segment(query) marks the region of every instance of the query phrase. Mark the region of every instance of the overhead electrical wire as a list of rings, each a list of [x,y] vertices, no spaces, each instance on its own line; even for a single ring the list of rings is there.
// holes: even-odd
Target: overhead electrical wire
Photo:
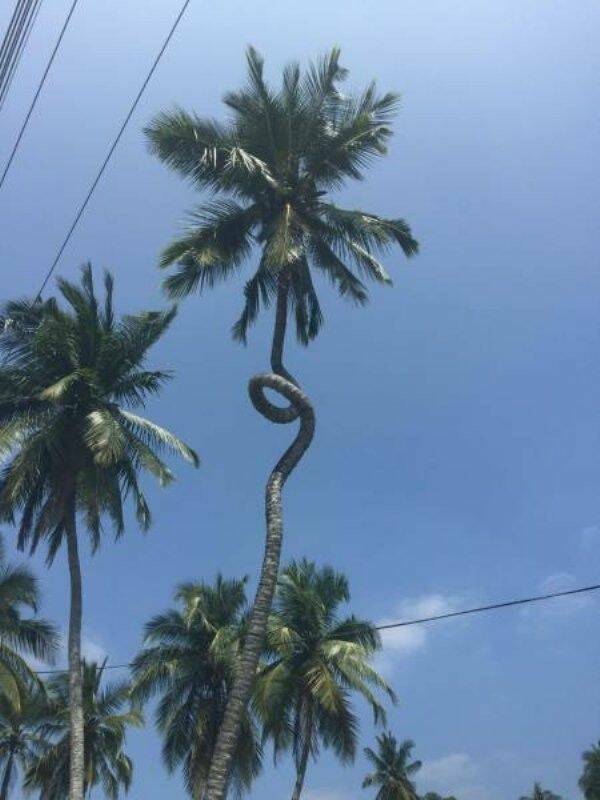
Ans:
[[[48,271],[45,276],[36,297],[37,300],[41,299],[41,295],[60,260],[101,178],[104,173],[121,138],[142,96],[166,50],[189,5],[192,0],[185,0],[170,29],[126,116],[103,161],[83,201],[78,209],[73,221],[64,238]]]
[[[74,12],[79,0],[73,0],[73,1],[61,30],[38,85],[32,101],[30,105],[3,171],[0,177],[0,189],[1,189],[15,157],[31,117],[50,71]]]
[[[600,583],[588,586],[537,595],[471,608],[403,621],[383,624],[374,627],[379,631],[412,626],[452,618],[495,610],[535,603],[557,598],[562,598],[596,591],[600,590]],[[128,669],[132,667],[132,662],[123,664],[106,664],[104,669]],[[68,669],[50,669],[46,670],[37,670],[38,674],[47,674],[66,673]]]
[[[0,49],[0,109],[6,98],[23,51],[40,8],[41,0],[18,0]]]

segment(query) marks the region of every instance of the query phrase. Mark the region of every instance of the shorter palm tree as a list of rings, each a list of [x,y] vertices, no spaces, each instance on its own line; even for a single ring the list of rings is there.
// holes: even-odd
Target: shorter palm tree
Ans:
[[[174,434],[130,409],[143,407],[149,397],[158,393],[170,374],[145,368],[149,350],[162,337],[175,317],[175,310],[118,316],[114,313],[112,276],[106,273],[104,302],[98,302],[91,265],[84,266],[79,285],[59,278],[61,301],[9,303],[4,312],[12,323],[0,339],[0,493],[0,518],[17,523],[19,548],[34,552],[42,541],[47,544],[47,560],[50,565],[61,546],[66,545],[70,582],[68,649],[71,692],[71,800],[84,800],[84,759],[81,658],[83,583],[79,550],[82,527],[87,530],[93,552],[100,546],[106,520],[112,523],[116,537],[125,530],[124,504],[128,496],[132,499],[139,524],[145,531],[151,523],[150,510],[140,484],[141,474],[148,473],[166,486],[174,477],[161,455],[166,451],[181,456],[197,466],[197,454]]]
[[[255,705],[264,720],[264,736],[274,739],[275,755],[291,746],[296,766],[296,778],[292,799],[297,800],[302,792],[309,758],[318,756],[320,744],[330,749],[344,762],[353,762],[356,752],[358,724],[350,699],[353,692],[361,696],[371,705],[376,723],[385,720],[385,712],[373,692],[381,689],[394,701],[393,691],[371,665],[372,657],[380,646],[379,634],[370,622],[350,616],[341,619],[338,615],[340,605],[350,600],[347,578],[329,567],[318,569],[314,563],[304,560],[291,563],[280,576],[273,611],[268,624],[267,643],[267,662],[257,683]]]
[[[127,792],[131,784],[134,764],[124,751],[127,727],[142,727],[143,719],[139,710],[130,707],[130,685],[126,682],[118,682],[102,687],[105,665],[83,661],[84,761],[84,791],[87,795],[94,787],[101,786],[104,793],[109,800],[117,800],[122,789]],[[67,674],[61,674],[48,682],[47,689],[50,714],[41,731],[50,744],[34,762],[28,771],[25,781],[25,788],[39,790],[44,800],[65,800],[69,795],[70,728],[69,721],[69,679]]]
[[[2,772],[0,787],[0,800],[6,800],[11,786],[13,785],[19,772],[24,776],[39,756],[46,750],[46,740],[42,728],[47,719],[48,709],[47,696],[41,687],[32,689],[19,682],[19,701],[15,703],[5,695],[0,695],[0,768]]]
[[[364,753],[369,762],[373,765],[374,771],[366,776],[362,784],[363,788],[378,787],[376,800],[418,800],[418,795],[412,777],[421,769],[422,761],[411,761],[411,754],[414,747],[414,742],[408,739],[398,744],[396,739],[389,731],[377,737],[377,752],[368,747],[364,749]]]
[[[179,606],[153,618],[146,624],[144,648],[133,662],[133,697],[143,703],[156,694],[160,697],[156,713],[156,725],[163,739],[163,759],[169,771],[182,767],[187,790],[194,799],[203,796],[216,740],[233,680],[233,675],[243,636],[246,609],[245,580],[226,580],[219,575],[213,585],[202,583],[183,584],[176,590],[175,599]],[[252,715],[246,711],[235,756],[232,777],[234,788],[239,792],[249,789],[261,766],[261,745]]]
[[[543,789],[540,783],[536,782],[533,787],[531,794],[527,795],[521,797],[520,800],[562,800],[562,798],[551,791]]]
[[[23,615],[23,608],[37,613],[39,605],[39,590],[37,580],[31,571],[23,566],[15,566],[7,563],[2,539],[0,536],[0,696],[6,698],[17,714],[21,712],[21,702],[27,688],[32,689],[38,682],[37,677],[23,656],[32,656],[39,659],[52,661],[57,647],[57,635],[53,626],[45,620]]]
[[[420,800],[455,800],[457,799],[453,796],[444,797],[435,792],[429,792],[422,796],[421,796]]]
[[[585,800],[600,800],[600,741],[582,754],[582,758],[584,763],[584,769],[581,777],[579,781],[579,786],[584,795]]]

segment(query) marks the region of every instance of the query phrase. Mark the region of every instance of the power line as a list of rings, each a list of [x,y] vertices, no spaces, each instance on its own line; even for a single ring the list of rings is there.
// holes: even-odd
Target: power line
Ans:
[[[42,0],[19,0],[3,41],[0,59],[0,107],[2,106],[11,84],[18,64],[34,23],[37,17]]]
[[[426,623],[456,617],[499,609],[528,604],[542,601],[600,590],[600,584],[570,590],[562,591],[513,600],[457,611],[410,620],[376,626],[377,630],[384,630]]]
[[[28,124],[53,63],[63,39],[78,2],[78,0],[73,0],[72,4],[60,32],[55,45],[47,63],[44,71],[24,120],[0,179],[0,189],[1,189],[14,159]]]
[[[93,181],[83,202],[79,208],[71,225],[41,285],[36,297],[39,300],[62,255],[86,208],[112,156],[142,96],[189,5],[192,0],[185,0],[150,69],[108,152]]]
[[[376,630],[385,630],[421,624],[478,613],[539,602],[556,598],[561,598],[600,590],[600,583],[589,586],[532,596],[524,598],[500,602],[482,606],[420,618],[375,626]],[[132,662],[123,664],[106,664],[104,669],[128,669],[132,667]],[[38,670],[36,674],[46,674],[67,673],[67,669]]]

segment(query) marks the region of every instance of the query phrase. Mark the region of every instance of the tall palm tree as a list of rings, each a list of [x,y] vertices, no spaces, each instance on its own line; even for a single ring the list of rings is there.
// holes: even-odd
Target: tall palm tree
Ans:
[[[411,761],[411,754],[415,743],[409,739],[405,740],[399,744],[390,731],[376,737],[377,747],[377,752],[368,747],[364,749],[364,753],[369,762],[373,765],[374,771],[365,777],[362,788],[378,787],[376,800],[418,800],[418,795],[412,777],[421,768],[422,764],[419,760]]]
[[[283,530],[281,500],[282,487],[312,441],[314,429],[313,406],[282,363],[288,315],[293,311],[298,339],[305,345],[316,336],[324,321],[313,279],[314,272],[325,276],[344,298],[362,306],[369,295],[363,279],[386,284],[392,283],[378,256],[397,244],[408,257],[417,252],[417,243],[405,221],[334,205],[328,194],[352,179],[359,180],[374,159],[384,155],[399,97],[391,93],[379,94],[373,83],[357,97],[339,91],[347,72],[340,64],[338,48],[303,73],[296,63],[285,68],[281,88],[276,91],[265,82],[262,57],[251,47],[247,52],[248,86],[224,96],[230,119],[224,124],[179,110],[158,115],[146,130],[152,151],[171,168],[192,182],[199,190],[209,189],[216,197],[192,212],[189,228],[163,252],[161,266],[173,269],[165,282],[166,292],[175,299],[208,288],[234,275],[255,252],[257,268],[244,287],[244,307],[232,335],[243,342],[261,307],[276,306],[271,352],[272,373],[256,376],[250,382],[250,397],[257,411],[275,424],[300,420],[300,429],[292,445],[271,472],[266,489],[266,547],[260,579],[237,676],[215,752],[208,790],[208,800],[219,800],[224,794],[239,728],[263,645],[268,615],[276,585]],[[265,387],[282,395],[289,405],[283,410],[265,399]]]
[[[23,608],[37,613],[39,605],[39,591],[37,579],[26,567],[7,564],[3,540],[0,535],[0,697],[4,696],[17,714],[20,712],[22,699],[27,690],[35,688],[38,683],[38,678],[22,655],[34,656],[39,659],[52,661],[57,647],[57,635],[53,626],[43,619],[23,615]]]
[[[47,721],[48,709],[48,699],[44,690],[40,687],[35,688],[17,681],[19,693],[17,702],[5,695],[0,695],[0,768],[2,772],[0,787],[0,800],[7,800],[10,788],[19,772],[24,776],[37,758],[45,751],[47,740],[43,732],[43,725]]]
[[[394,693],[371,665],[372,657],[380,646],[379,635],[371,623],[353,616],[339,617],[340,606],[350,600],[348,582],[345,576],[328,567],[318,569],[314,563],[305,560],[291,563],[281,574],[267,633],[267,663],[257,683],[256,706],[264,720],[264,736],[273,738],[276,754],[291,745],[296,768],[296,779],[291,800],[299,800],[303,789],[309,758],[318,756],[320,745],[331,749],[342,762],[353,762],[356,753],[358,722],[351,703],[352,692],[360,695],[370,704],[376,722],[385,721],[385,713],[372,690],[383,690],[394,701]]]
[[[600,800],[600,741],[583,753],[582,758],[584,763],[584,767],[582,775],[579,781],[579,786],[584,795],[585,800]]]
[[[520,800],[562,800],[562,798],[551,791],[543,789],[540,783],[536,782],[530,795],[521,796]]]
[[[124,530],[123,503],[127,494],[133,497],[137,518],[144,530],[151,524],[150,510],[139,484],[140,472],[148,471],[166,486],[174,477],[158,453],[164,448],[197,465],[197,455],[175,435],[126,408],[144,405],[145,399],[159,391],[169,374],[145,369],[147,350],[166,332],[176,312],[146,312],[116,320],[113,309],[113,280],[107,273],[103,308],[95,296],[91,265],[84,266],[80,286],[62,279],[57,282],[66,308],[57,302],[9,304],[5,316],[13,322],[0,339],[0,455],[5,463],[0,479],[0,517],[11,520],[18,517],[18,547],[35,551],[41,540],[47,541],[49,564],[66,540],[70,581],[70,610],[68,644],[71,725],[70,800],[83,800],[84,759],[81,656],[82,586],[77,529],[78,515],[88,530],[93,551],[100,545],[102,519],[108,516],[118,537]]]
[[[114,683],[102,686],[105,664],[84,661],[82,667],[82,684],[84,731],[84,793],[89,794],[94,787],[99,786],[109,800],[117,800],[121,790],[128,791],[132,781],[133,763],[124,751],[127,729],[131,727],[139,727],[144,723],[140,711],[130,707],[130,688],[127,682]],[[68,675],[62,674],[48,682],[48,698],[51,714],[42,729],[44,735],[52,744],[35,759],[26,776],[25,787],[29,789],[38,789],[45,800],[64,800],[69,796],[70,778],[69,770],[71,729],[70,722],[70,691]]]
[[[219,575],[214,584],[194,583],[181,585],[174,596],[179,606],[149,620],[145,628],[145,646],[133,662],[133,697],[143,703],[156,694],[159,698],[156,714],[156,725],[163,739],[163,758],[170,773],[182,765],[187,790],[193,798],[203,798],[215,743],[233,678],[235,662],[240,650],[246,606],[245,580],[225,580]],[[261,762],[261,746],[252,716],[247,712],[242,723],[242,734],[237,745],[232,776],[235,788],[240,792],[248,789],[259,771]]]

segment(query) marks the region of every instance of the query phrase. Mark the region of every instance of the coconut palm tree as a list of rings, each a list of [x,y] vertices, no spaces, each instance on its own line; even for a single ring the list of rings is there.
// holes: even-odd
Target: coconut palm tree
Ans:
[[[520,800],[562,800],[561,797],[548,790],[543,789],[540,783],[536,782],[530,795],[521,796]]]
[[[582,758],[584,763],[584,767],[582,775],[579,781],[579,786],[584,795],[585,800],[600,800],[600,741],[582,754]]]
[[[10,788],[13,784],[19,771],[23,777],[35,761],[46,749],[47,740],[43,732],[43,726],[47,719],[49,709],[47,695],[41,686],[34,688],[17,680],[18,694],[17,702],[5,695],[0,695],[0,768],[2,772],[0,787],[0,800],[7,800]]]
[[[130,688],[127,682],[112,683],[102,686],[106,661],[102,665],[84,660],[82,666],[82,686],[84,729],[84,793],[89,794],[94,787],[101,786],[104,794],[111,800],[117,800],[122,789],[127,792],[131,784],[133,771],[132,761],[124,752],[127,728],[142,726],[143,720],[140,711],[130,707]],[[61,674],[48,682],[48,698],[51,714],[42,728],[43,735],[52,743],[34,762],[26,774],[25,785],[26,789],[38,789],[45,800],[64,800],[69,796],[70,778],[69,766],[71,749],[70,700],[69,675]]]
[[[352,616],[340,617],[340,606],[350,600],[347,578],[329,567],[317,568],[313,562],[304,560],[291,563],[281,574],[267,633],[267,664],[262,671],[256,689],[256,706],[264,721],[264,735],[273,739],[276,754],[291,745],[296,768],[296,779],[291,800],[299,800],[303,789],[309,758],[316,759],[321,745],[332,750],[343,763],[353,762],[356,754],[358,721],[352,707],[351,696],[355,692],[370,704],[376,723],[385,721],[385,713],[372,690],[383,690],[394,701],[394,693],[371,665],[372,657],[380,646],[379,635],[371,623]]]
[[[146,312],[116,320],[113,308],[113,280],[106,274],[104,303],[101,308],[95,295],[91,265],[84,266],[80,286],[62,279],[57,282],[66,308],[57,302],[8,304],[5,315],[11,322],[0,340],[0,455],[6,463],[0,477],[0,516],[9,520],[18,519],[18,546],[35,551],[41,541],[46,540],[48,564],[52,562],[61,545],[66,542],[70,580],[70,609],[68,645],[71,727],[71,800],[83,800],[84,759],[81,656],[82,584],[77,530],[79,517],[89,534],[93,551],[100,545],[102,518],[109,518],[118,537],[124,531],[123,504],[127,494],[133,498],[137,519],[144,530],[151,524],[150,510],[139,483],[139,475],[146,470],[166,486],[174,477],[160,456],[162,449],[172,451],[196,465],[199,461],[193,450],[168,431],[127,408],[144,405],[145,398],[158,392],[169,374],[145,369],[145,359],[150,348],[167,330],[176,312]]]
[[[288,315],[293,313],[298,339],[305,345],[320,331],[323,317],[314,281],[315,273],[329,280],[341,296],[361,306],[369,299],[365,279],[384,284],[392,283],[378,255],[398,245],[407,257],[417,252],[417,244],[406,221],[335,205],[329,195],[350,180],[360,180],[373,160],[385,154],[399,97],[392,93],[380,94],[372,83],[359,97],[341,93],[340,85],[346,76],[337,48],[303,74],[297,63],[285,68],[281,88],[276,91],[265,82],[262,57],[252,47],[247,52],[248,86],[224,96],[229,118],[224,124],[179,110],[158,115],[146,130],[151,149],[158,158],[201,190],[210,190],[215,197],[192,212],[188,229],[164,251],[160,265],[171,270],[164,286],[173,299],[204,290],[236,274],[255,253],[255,272],[245,285],[243,312],[233,327],[234,338],[243,341],[262,307],[276,306],[271,352],[272,373],[253,377],[249,386],[252,403],[261,414],[276,424],[300,420],[300,429],[292,445],[270,474],[266,490],[267,539],[262,570],[238,673],[215,752],[208,794],[209,800],[222,799],[243,714],[262,649],[279,566],[282,532],[281,492],[285,482],[312,441],[314,429],[313,406],[282,363]],[[265,387],[276,391],[290,404],[283,410],[264,397]]]
[[[18,715],[24,693],[31,690],[39,683],[38,678],[22,655],[28,655],[39,659],[52,661],[55,653],[58,639],[54,627],[43,619],[23,615],[23,608],[37,613],[39,605],[39,591],[37,579],[26,567],[7,564],[3,540],[0,535],[0,697],[4,696]]]
[[[458,800],[453,796],[449,796],[445,798],[441,795],[435,792],[427,792],[426,794],[421,796],[419,800]]]
[[[153,696],[159,697],[155,720],[163,741],[163,759],[169,771],[182,767],[187,790],[194,799],[203,797],[215,743],[233,678],[235,663],[241,647],[246,606],[245,580],[226,580],[219,575],[213,585],[194,583],[181,585],[174,595],[179,607],[170,609],[150,620],[145,627],[144,647],[132,663],[133,697],[143,703]],[[259,773],[261,762],[261,746],[252,715],[247,712],[244,718],[235,756],[232,778],[238,792],[249,789],[253,779]]]
[[[419,800],[415,785],[411,778],[422,766],[421,761],[410,761],[414,743],[410,738],[398,744],[391,731],[376,737],[377,747],[377,752],[368,747],[364,749],[364,753],[369,762],[373,765],[374,771],[363,779],[363,788],[378,787],[376,800]]]

